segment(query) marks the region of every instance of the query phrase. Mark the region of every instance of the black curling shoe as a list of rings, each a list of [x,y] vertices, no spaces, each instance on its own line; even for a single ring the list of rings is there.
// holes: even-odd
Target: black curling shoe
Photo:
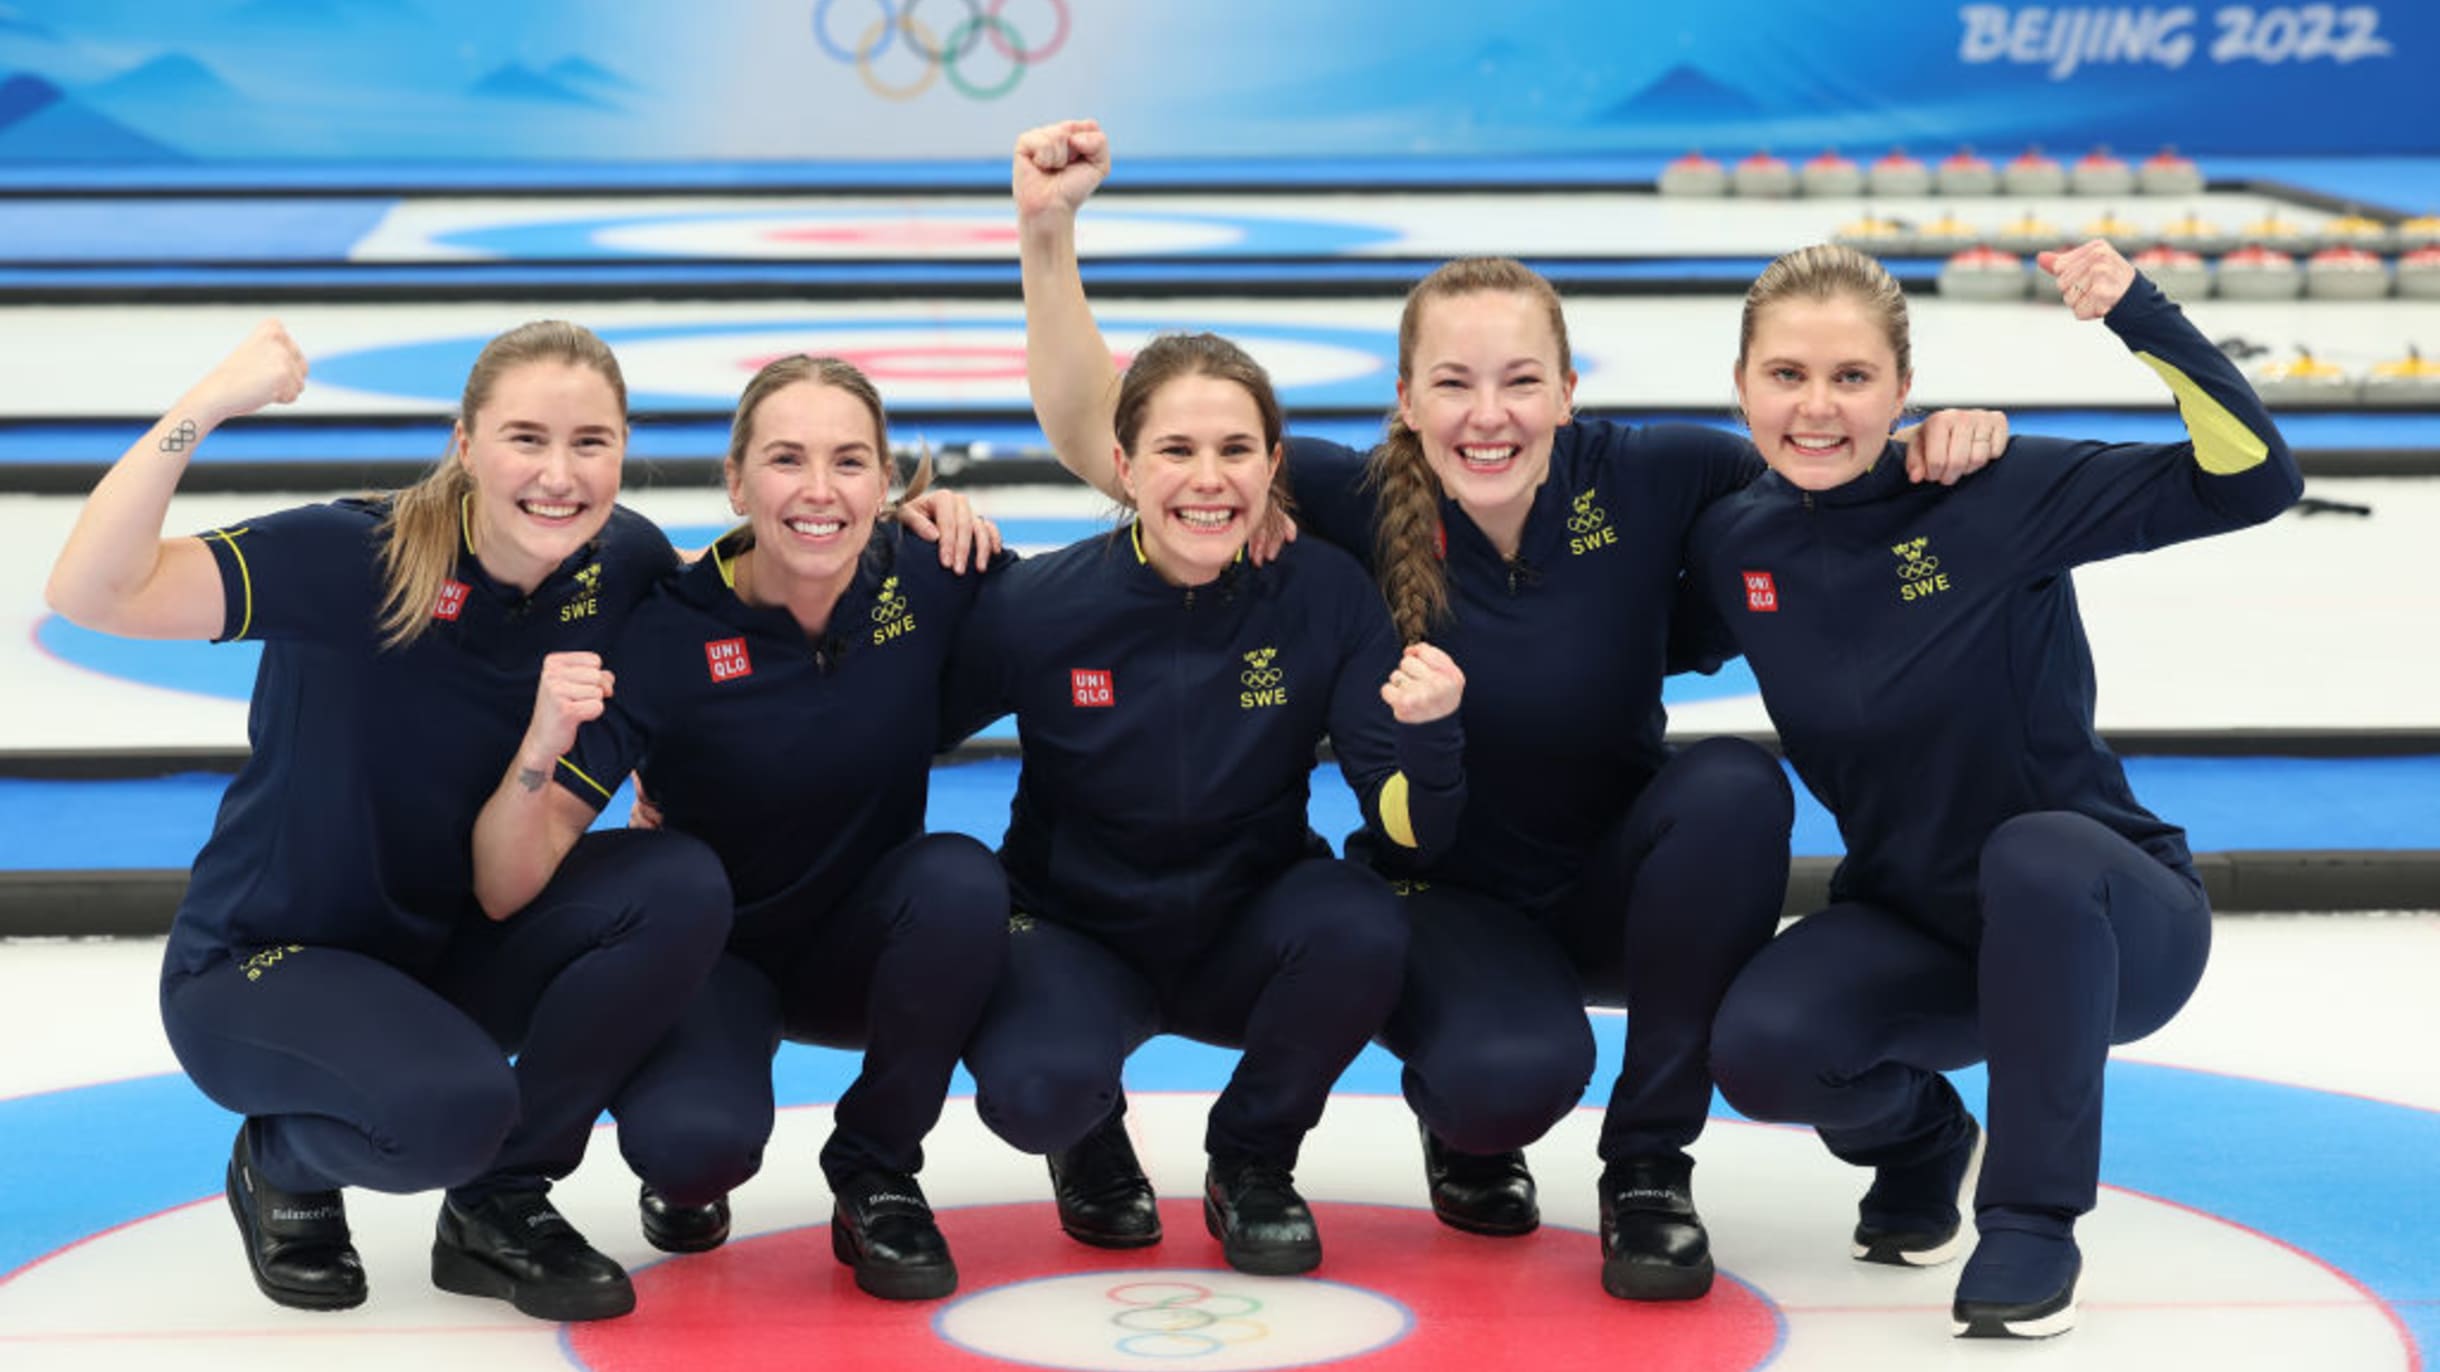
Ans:
[[[1952,1308],[1952,1333],[1958,1337],[2036,1339],[2056,1336],[2073,1328],[2079,1318],[2076,1291],[2082,1262],[2073,1236],[1990,1227],[1988,1223],[1961,1275]]]
[[[635,1292],[623,1267],[591,1246],[538,1189],[489,1194],[463,1210],[454,1200],[445,1199],[438,1218],[432,1256],[432,1281],[439,1289],[457,1294],[507,1300],[523,1314],[555,1322],[589,1321],[625,1315],[635,1307]]]
[[[728,1198],[723,1196],[703,1205],[690,1207],[673,1205],[648,1183],[641,1187],[638,1201],[640,1226],[645,1240],[658,1250],[675,1254],[690,1254],[711,1251],[721,1246],[730,1236],[731,1214]]]
[[[1450,1148],[1426,1126],[1420,1126],[1429,1194],[1433,1212],[1442,1223],[1465,1232],[1497,1237],[1519,1236],[1534,1231],[1540,1223],[1536,1186],[1521,1150],[1484,1155],[1462,1153]]]
[[[1962,1217],[1977,1180],[1984,1144],[1982,1132],[1971,1116],[1963,1116],[1962,1129],[1950,1147],[1919,1164],[1878,1168],[1872,1185],[1861,1202],[1850,1251],[1857,1260],[1891,1265],[1919,1267],[1940,1265],[1954,1259],[1964,1245]]]
[[[1222,1243],[1224,1258],[1233,1269],[1253,1275],[1284,1276],[1309,1272],[1321,1264],[1321,1245],[1312,1213],[1295,1189],[1289,1168],[1258,1160],[1213,1158],[1206,1176],[1204,1208],[1207,1230]]]
[[[938,1299],[954,1292],[959,1278],[947,1244],[915,1179],[911,1174],[867,1172],[851,1178],[836,1191],[831,1229],[834,1257],[852,1269],[857,1286],[869,1294],[891,1300]]]
[[[254,1281],[265,1296],[283,1306],[314,1311],[354,1308],[367,1298],[367,1284],[359,1255],[354,1249],[340,1191],[288,1192],[272,1187],[255,1169],[248,1129],[241,1123],[226,1172],[226,1196],[241,1235]]]
[[[1707,1294],[1716,1275],[1707,1236],[1691,1197],[1692,1160],[1681,1153],[1628,1159],[1606,1167],[1599,1184],[1599,1215],[1603,1254],[1602,1285],[1606,1293],[1624,1300],[1651,1301],[1693,1300]]]
[[[1047,1155],[1061,1229],[1079,1242],[1102,1248],[1127,1249],[1157,1244],[1163,1234],[1154,1191],[1141,1168],[1125,1128],[1122,1107],[1071,1148]]]

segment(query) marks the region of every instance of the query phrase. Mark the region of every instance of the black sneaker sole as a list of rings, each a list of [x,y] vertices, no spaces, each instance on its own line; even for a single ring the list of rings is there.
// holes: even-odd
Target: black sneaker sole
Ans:
[[[893,1267],[864,1261],[862,1251],[845,1226],[834,1220],[831,1230],[834,1257],[853,1272],[855,1284],[866,1293],[881,1299],[907,1301],[940,1299],[954,1293],[958,1283],[958,1275],[954,1263],[921,1267]]]
[[[1691,1301],[1707,1295],[1715,1281],[1715,1263],[1707,1255],[1699,1265],[1687,1266],[1642,1262],[1604,1261],[1601,1277],[1604,1292],[1617,1299],[1644,1302]]]
[[[1520,1222],[1501,1222],[1485,1221],[1436,1207],[1433,1212],[1440,1223],[1450,1228],[1480,1236],[1499,1238],[1519,1237],[1536,1232],[1542,1223],[1538,1212]]]
[[[2079,1309],[2071,1290],[2063,1301],[2048,1303],[2051,1308],[2040,1311],[2000,1311],[1970,1308],[1952,1308],[1952,1335],[1961,1338],[2035,1340],[2050,1338],[2067,1332],[2077,1325]]]
[[[1061,1229],[1069,1237],[1079,1243],[1106,1250],[1127,1250],[1147,1247],[1160,1243],[1165,1235],[1158,1225],[1144,1233],[1119,1233],[1093,1230],[1071,1225],[1062,1217]]]
[[[1318,1269],[1323,1259],[1318,1238],[1311,1246],[1255,1247],[1234,1242],[1228,1234],[1218,1206],[1207,1197],[1204,1202],[1204,1214],[1208,1234],[1221,1242],[1224,1258],[1230,1267],[1245,1274],[1260,1276],[1296,1276]]]
[[[636,1298],[631,1284],[563,1289],[524,1285],[488,1262],[442,1243],[435,1243],[432,1254],[431,1279],[436,1288],[453,1294],[505,1300],[528,1317],[559,1323],[594,1321],[626,1315],[635,1308]]]
[[[369,1289],[364,1285],[338,1292],[313,1291],[281,1286],[269,1280],[257,1261],[252,1229],[240,1192],[236,1162],[232,1159],[227,1165],[225,1195],[240,1235],[250,1273],[259,1291],[273,1303],[289,1308],[313,1311],[335,1311],[355,1308],[365,1303]]]

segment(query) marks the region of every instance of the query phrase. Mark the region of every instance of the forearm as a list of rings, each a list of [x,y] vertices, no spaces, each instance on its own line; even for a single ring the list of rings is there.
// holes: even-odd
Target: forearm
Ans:
[[[1466,799],[1462,730],[1455,714],[1419,724],[1394,725],[1396,767],[1373,790],[1366,818],[1383,838],[1427,861],[1454,840]]]
[[[1021,279],[1025,306],[1028,385],[1037,418],[1062,466],[1115,499],[1118,495],[1113,418],[1118,372],[1093,316],[1083,286],[1076,248],[1074,212],[1056,208],[1029,215],[1020,224]]]
[[[586,825],[570,811],[586,808],[551,780],[557,760],[522,748],[476,820],[473,835],[473,867],[475,894],[487,917],[503,921],[530,903],[546,886]]]
[[[2249,522],[2268,518],[2289,506],[2301,491],[2301,475],[2293,455],[2255,391],[2232,362],[2157,289],[2142,281],[2105,319],[2122,343],[2161,378],[2175,396],[2192,451],[2198,492],[2216,508]]]

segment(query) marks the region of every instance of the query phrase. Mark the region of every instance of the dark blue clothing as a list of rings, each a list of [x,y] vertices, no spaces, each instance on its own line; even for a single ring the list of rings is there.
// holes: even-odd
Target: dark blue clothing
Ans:
[[[992,1130],[1021,1151],[1048,1153],[1072,1146],[1118,1108],[1123,1061],[1136,1047],[1161,1032],[1245,1050],[1206,1122],[1205,1151],[1217,1158],[1258,1158],[1293,1167],[1304,1137],[1324,1112],[1331,1087],[1379,1026],[1398,992],[1407,928],[1399,903],[1376,875],[1352,863],[1326,858],[1297,862],[1259,890],[1209,943],[1186,947],[1155,938],[1112,944],[1048,920],[1020,919],[1009,937],[1009,968],[968,1051],[979,1115]]]
[[[251,755],[224,795],[211,836],[199,854],[171,936],[167,963],[190,972],[234,951],[294,942],[355,951],[419,976],[430,972],[458,924],[483,917],[472,896],[471,835],[474,819],[498,783],[529,723],[540,662],[547,652],[604,649],[631,606],[675,560],[669,542],[650,521],[617,509],[601,534],[526,595],[492,580],[465,541],[429,627],[411,646],[384,651],[375,622],[381,598],[378,531],[387,503],[345,500],[281,512],[204,535],[220,567],[226,604],[222,641],[258,640],[265,644],[248,719]]]
[[[733,559],[751,543],[735,531],[634,611],[609,656],[617,687],[603,718],[585,727],[556,772],[561,785],[597,809],[628,771],[637,768],[668,829],[697,836],[718,852],[738,901],[731,955],[670,1038],[615,1103],[625,1152],[640,1174],[680,1205],[706,1201],[752,1176],[772,1123],[771,1055],[781,1037],[865,1050],[861,1074],[841,1099],[822,1164],[835,1187],[860,1171],[916,1172],[922,1139],[938,1119],[954,1067],[995,984],[1006,952],[1007,885],[989,851],[969,838],[922,833],[939,720],[942,672],[985,578],[941,568],[933,548],[891,523],[879,527],[819,638],[810,638],[790,610],[748,604],[735,593]]]
[[[947,708],[953,736],[1014,710],[1025,757],[1002,851],[1016,907],[1116,940],[1154,934],[1197,945],[1293,863],[1330,852],[1307,824],[1310,767],[1325,735],[1370,827],[1390,846],[1432,852],[1450,840],[1466,798],[1461,735],[1454,716],[1415,726],[1397,724],[1379,692],[1401,655],[1379,593],[1353,560],[1322,543],[1295,543],[1259,569],[1240,560],[1209,585],[1184,589],[1166,583],[1140,552],[1132,526],[1014,566],[987,585],[957,655]]]
[[[180,1063],[208,1098],[250,1118],[257,1160],[276,1186],[296,1191],[358,1186],[397,1193],[449,1186],[465,1199],[486,1190],[530,1188],[567,1175],[578,1165],[595,1121],[712,964],[727,927],[724,884],[708,850],[681,835],[618,832],[585,836],[536,899],[506,922],[469,918],[429,975],[420,978],[369,955],[328,944],[285,943],[241,951],[191,970],[168,966],[159,992],[164,1027]]]
[[[1751,1119],[1814,1125],[1834,1154],[1856,1165],[1903,1167],[1922,1163],[1956,1145],[1964,1128],[1963,1106],[1940,1072],[1989,1061],[1989,1142],[1977,1195],[1977,1207],[2071,1219],[2093,1208],[2097,1184],[2105,1065],[2109,1045],[2139,1040],[2168,1022],[2200,982],[2210,946],[2211,914],[2200,885],[2085,815],[2043,811],[2008,820],[1978,849],[1982,938],[1964,948],[1887,909],[1851,901],[1808,915],[1763,949],[1736,980],[1714,1031],[1713,1068],[1728,1102]]]
[[[1712,1105],[1709,1037],[1720,998],[1772,932],[1786,889],[1794,797],[1775,759],[1742,740],[1713,738],[1680,750],[1595,847],[1569,896],[1551,911],[1530,914],[1451,882],[1400,882],[1410,926],[1406,987],[1379,1038],[1404,1063],[1403,1092],[1435,1134],[1458,1151],[1488,1155],[1526,1146],[1581,1103],[1596,1057],[1585,1001],[1627,1006],[1631,1012],[1625,1053],[1597,1145],[1605,1163],[1684,1149],[1701,1133]]]
[[[1756,673],[1786,755],[1807,786],[1837,818],[1848,855],[1832,885],[1832,898],[1881,904],[1960,944],[1975,939],[1977,856],[1993,829],[2014,814],[2054,810],[2086,814],[2177,871],[2191,866],[2183,832],[2142,808],[2093,724],[2095,676],[2069,573],[2072,566],[2256,524],[2288,507],[2301,490],[2294,459],[2235,367],[2143,277],[2106,319],[2128,347],[2183,378],[2188,424],[2207,440],[2202,459],[2241,470],[2206,471],[2193,444],[2121,444],[2017,437],[1999,462],[1954,486],[1910,482],[1894,446],[1862,477],[1813,495],[1772,474],[1708,512],[1696,532],[1689,572],[1709,594]]]
[[[1442,501],[1450,614],[1428,634],[1466,673],[1463,721],[1470,809],[1455,842],[1438,855],[1397,853],[1361,839],[1349,843],[1388,875],[1454,881],[1525,909],[1547,909],[1565,898],[1592,850],[1667,761],[1661,686],[1668,662],[1670,614],[1689,528],[1707,504],[1749,482],[1762,468],[1750,445],[1725,432],[1685,425],[1626,426],[1581,419],[1557,430],[1547,480],[1538,488],[1513,561],[1503,557],[1453,499]],[[1375,554],[1376,493],[1364,481],[1364,455],[1336,444],[1296,438],[1286,462],[1304,527],[1371,564]]]
[[[817,641],[786,608],[749,605],[730,584],[744,532],[732,533],[636,609],[606,656],[617,685],[604,717],[583,729],[555,775],[562,786],[598,810],[633,769],[669,827],[699,837],[720,855],[738,904],[737,939],[748,944],[800,935],[857,885],[883,855],[921,834],[938,736],[942,673],[986,576],[958,575],[940,566],[933,548],[892,523],[876,527],[867,553]]]
[[[1434,861],[1387,852],[1358,838],[1348,846],[1400,880],[1413,921],[1404,990],[1381,1039],[1405,1063],[1403,1090],[1422,1121],[1454,1149],[1485,1154],[1524,1147],[1581,1100],[1594,1057],[1584,1002],[1624,1003],[1631,1010],[1626,1055],[1599,1142],[1604,1160],[1672,1152],[1699,1134],[1710,1106],[1707,1042],[1716,1005],[1743,963],[1771,934],[1784,898],[1793,797],[1775,762],[1750,744],[1714,739],[1671,757],[1659,693],[1675,655],[1672,618],[1687,532],[1705,506],[1747,483],[1762,467],[1750,446],[1721,431],[1674,424],[1634,428],[1581,419],[1556,431],[1548,476],[1535,493],[1514,559],[1504,558],[1456,501],[1440,507],[1450,611],[1428,634],[1462,669],[1470,803],[1457,841]],[[1378,506],[1359,454],[1334,444],[1295,441],[1288,464],[1308,530],[1373,560]]]
[[[599,650],[674,555],[657,528],[616,509],[601,535],[524,595],[484,572],[461,525],[459,556],[423,635],[402,649],[379,644],[381,503],[344,501],[287,511],[206,535],[224,580],[224,638],[265,641],[250,717],[251,758],[229,788],[170,937],[162,988],[163,1019],[181,1063],[214,1101],[245,1114],[267,1176],[288,1189],[457,1187],[463,1192],[542,1185],[574,1168],[596,1117],[710,967],[728,928],[728,891],[708,851],[679,835],[602,835],[585,838],[534,902],[505,922],[487,921],[471,894],[471,830],[530,722],[540,661],[549,651]]]
[[[1920,1163],[1961,1136],[1962,1108],[1934,1072],[1989,1059],[1992,1127],[1977,1203],[1985,1226],[2063,1225],[2093,1204],[2106,1049],[2158,1029],[2192,993],[2208,954],[2210,913],[2181,831],[2140,807],[2093,723],[2095,677],[2068,570],[2074,565],[2259,523],[2291,504],[2301,486],[2293,458],[2233,365],[2141,276],[2105,321],[2177,393],[2189,443],[2120,445],[2017,437],[1999,462],[1952,487],[1910,484],[1894,451],[1852,482],[1811,496],[1775,476],[1717,507],[1699,526],[1692,568],[1753,666],[1790,761],[1839,822],[1847,847],[1827,911],[1808,917],[1757,957],[1731,990],[1715,1027],[1714,1068],[1731,1103],[1756,1118],[1813,1123],[1840,1157],[1876,1167]]]
[[[612,1103],[622,1151],[635,1172],[676,1205],[700,1205],[727,1193],[758,1172],[774,1120],[773,1055],[781,1039],[863,1051],[861,1069],[838,1103],[819,1161],[835,1190],[861,1171],[917,1173],[923,1166],[922,1142],[942,1112],[951,1075],[1000,979],[1009,948],[1005,878],[990,850],[964,834],[921,834],[883,855],[849,892],[822,892],[822,912],[783,947],[769,942],[723,956],[681,1019]],[[793,910],[770,915],[797,924]]]
[[[1132,526],[1014,566],[987,587],[956,658],[947,716],[960,731],[1014,709],[1025,756],[1001,855],[1024,930],[1011,935],[1010,968],[967,1052],[984,1120],[1017,1147],[1043,1151],[1070,1146],[1112,1111],[1124,1057],[1152,1033],[1174,1031],[1246,1049],[1209,1119],[1206,1146],[1217,1156],[1292,1164],[1333,1083],[1388,1013],[1403,963],[1406,929],[1395,899],[1377,875],[1335,859],[1306,822],[1310,769],[1325,734],[1371,829],[1390,845],[1432,851],[1449,840],[1464,802],[1461,735],[1454,716],[1416,726],[1397,723],[1379,691],[1401,656],[1384,604],[1355,561],[1320,542],[1293,545],[1260,569],[1239,560],[1208,585],[1180,589],[1159,577]]]

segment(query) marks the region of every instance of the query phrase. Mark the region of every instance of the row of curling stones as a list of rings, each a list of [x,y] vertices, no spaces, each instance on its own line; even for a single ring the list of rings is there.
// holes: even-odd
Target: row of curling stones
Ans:
[[[2264,364],[2251,372],[2251,383],[2266,404],[2278,407],[2440,408],[2440,362],[2426,358],[2411,345],[2404,357],[2380,362],[2359,375],[2300,346],[2293,357]]]
[[[1694,150],[1664,167],[1657,184],[1661,195],[1714,198],[1732,193],[1752,197],[1884,195],[1888,196],[2020,194],[2025,195],[2073,194],[2102,196],[2194,194],[2205,188],[2203,174],[2193,161],[2166,149],[2136,166],[2099,148],[2069,166],[2033,148],[1999,167],[1966,147],[1933,166],[1898,148],[1866,165],[1829,150],[1798,166],[1767,151],[1758,151],[1729,166]]]
[[[1832,240],[1876,256],[1943,256],[1982,244],[2021,254],[2100,237],[2130,256],[2158,245],[2212,257],[2256,245],[2295,256],[2333,248],[2354,248],[2368,253],[2411,252],[2440,246],[2440,216],[2424,216],[2393,223],[2350,213],[2311,226],[2272,211],[2230,232],[2190,211],[2151,229],[2107,209],[2072,233],[2031,208],[1993,228],[1945,212],[1922,224],[1869,213],[1836,229]]]
[[[2325,248],[2301,262],[2289,254],[2260,246],[2244,247],[2221,258],[2216,267],[2196,252],[2156,245],[2130,256],[2130,262],[2173,299],[2190,302],[2214,294],[2228,300],[2275,301],[2306,297],[2329,300],[2373,300],[2395,294],[2410,299],[2440,300],[2440,247],[2427,247],[2405,255],[2394,267],[2375,254],[2351,247]],[[1941,295],[1965,300],[2014,301],[2041,294],[2036,285],[2037,271],[2029,261],[1999,246],[1976,245],[1950,257],[1937,277]],[[2068,239],[2043,241],[2036,250],[2068,246]]]

